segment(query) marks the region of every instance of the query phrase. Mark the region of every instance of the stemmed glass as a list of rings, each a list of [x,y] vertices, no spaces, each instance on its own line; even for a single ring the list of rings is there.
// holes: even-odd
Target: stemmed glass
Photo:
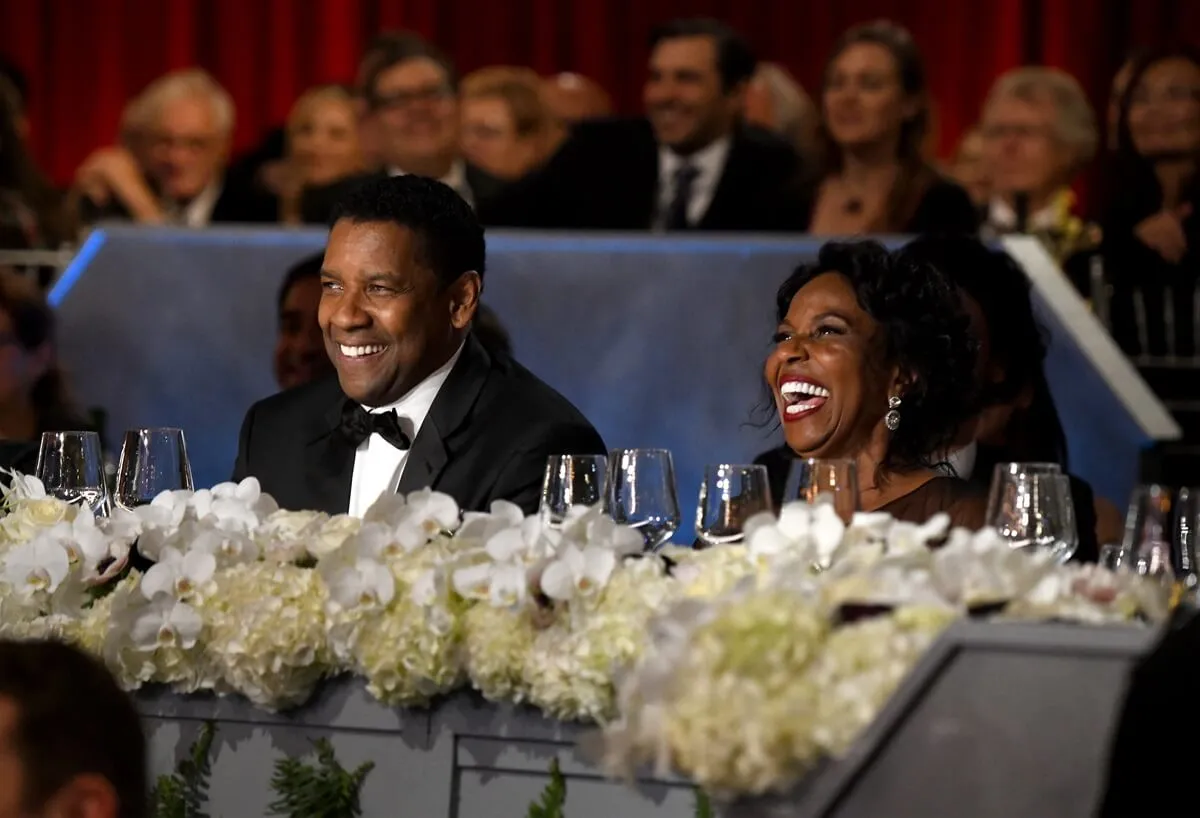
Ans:
[[[619,449],[612,452],[609,462],[608,493],[609,513],[616,522],[635,528],[642,534],[647,550],[656,550],[668,542],[680,525],[680,516],[672,458],[669,451],[662,449]]]
[[[1189,524],[1187,519],[1175,520],[1176,498],[1172,489],[1161,485],[1152,484],[1139,486],[1134,493],[1127,516],[1123,550],[1127,553],[1127,565],[1137,573],[1170,582],[1174,580],[1177,570],[1181,569],[1173,553],[1177,546],[1177,538]],[[1190,545],[1193,535],[1189,528],[1185,535]],[[1180,526],[1178,531],[1172,526]]]
[[[859,495],[856,464],[852,459],[799,459],[792,462],[784,495],[785,502],[798,499],[813,505],[824,502],[831,503],[841,519],[848,523],[859,508]]]
[[[1069,479],[1055,464],[1011,464],[996,465],[989,495],[986,523],[1008,541],[1013,548],[1050,551],[1059,562],[1066,562],[1078,547],[1078,535]]]
[[[194,486],[183,431],[177,428],[144,428],[125,432],[119,461],[115,502],[122,508],[129,509],[148,504],[163,491],[192,490]]]
[[[708,546],[738,543],[744,539],[745,522],[756,514],[773,510],[766,467],[759,465],[716,464],[707,466],[700,486],[696,520],[697,535],[701,543]]]
[[[99,435],[90,431],[44,432],[40,442],[36,473],[49,495],[74,505],[87,505],[97,517],[108,516],[109,498]]]
[[[546,525],[553,528],[561,526],[572,506],[590,506],[604,502],[608,460],[604,455],[552,455],[548,459],[544,477],[539,513]]]

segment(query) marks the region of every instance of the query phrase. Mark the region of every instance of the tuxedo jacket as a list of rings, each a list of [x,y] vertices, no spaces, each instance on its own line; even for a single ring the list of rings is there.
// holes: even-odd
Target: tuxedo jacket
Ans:
[[[577,229],[649,230],[659,202],[659,148],[648,119],[595,119],[578,124],[571,137],[544,167],[480,204],[477,211],[485,225],[499,226]],[[805,225],[799,160],[791,145],[765,130],[742,127],[734,132],[725,165],[704,217],[693,229],[708,231],[800,231]]]
[[[605,445],[596,430],[570,402],[511,358],[492,355],[470,334],[463,351],[432,404],[410,449],[398,488],[401,494],[428,487],[453,496],[463,510],[486,511],[498,498],[514,502],[529,515],[537,511],[547,459],[552,454],[605,454]],[[356,448],[338,431],[342,412],[347,399],[333,376],[265,399],[251,407],[242,426],[233,480],[254,476],[284,509],[345,513],[348,509]]]

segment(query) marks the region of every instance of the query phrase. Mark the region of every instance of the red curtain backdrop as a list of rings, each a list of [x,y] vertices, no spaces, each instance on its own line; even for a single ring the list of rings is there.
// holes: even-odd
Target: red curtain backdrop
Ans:
[[[298,93],[314,83],[351,80],[363,46],[378,31],[405,28],[418,31],[443,46],[465,71],[496,63],[529,65],[544,73],[571,69],[594,78],[610,90],[621,112],[638,113],[650,27],[671,17],[704,15],[723,19],[746,34],[764,59],[785,63],[810,92],[818,87],[821,68],[837,35],[853,24],[885,17],[909,27],[924,53],[937,106],[943,155],[974,120],[990,82],[1003,70],[1024,63],[1044,63],[1064,68],[1079,77],[1102,112],[1110,78],[1130,47],[1200,39],[1200,3],[1195,0],[0,0],[0,52],[27,71],[32,85],[31,111],[37,160],[59,183],[67,183],[88,151],[113,140],[124,101],[166,70],[198,65],[211,71],[230,91],[237,105],[236,149],[251,147],[268,129],[281,123]]]

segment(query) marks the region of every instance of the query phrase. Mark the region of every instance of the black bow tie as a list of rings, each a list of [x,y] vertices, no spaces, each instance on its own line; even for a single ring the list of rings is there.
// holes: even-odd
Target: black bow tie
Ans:
[[[411,446],[411,439],[401,428],[396,410],[378,413],[370,413],[354,401],[347,401],[343,409],[339,432],[356,448],[369,438],[372,433],[377,433],[398,450],[408,450]]]

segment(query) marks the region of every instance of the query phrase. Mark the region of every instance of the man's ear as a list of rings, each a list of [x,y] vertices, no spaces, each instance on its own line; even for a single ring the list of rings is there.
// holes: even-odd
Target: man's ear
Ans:
[[[450,287],[450,299],[451,323],[456,329],[464,330],[470,326],[478,307],[482,284],[481,276],[476,271],[469,271],[460,275]]]

